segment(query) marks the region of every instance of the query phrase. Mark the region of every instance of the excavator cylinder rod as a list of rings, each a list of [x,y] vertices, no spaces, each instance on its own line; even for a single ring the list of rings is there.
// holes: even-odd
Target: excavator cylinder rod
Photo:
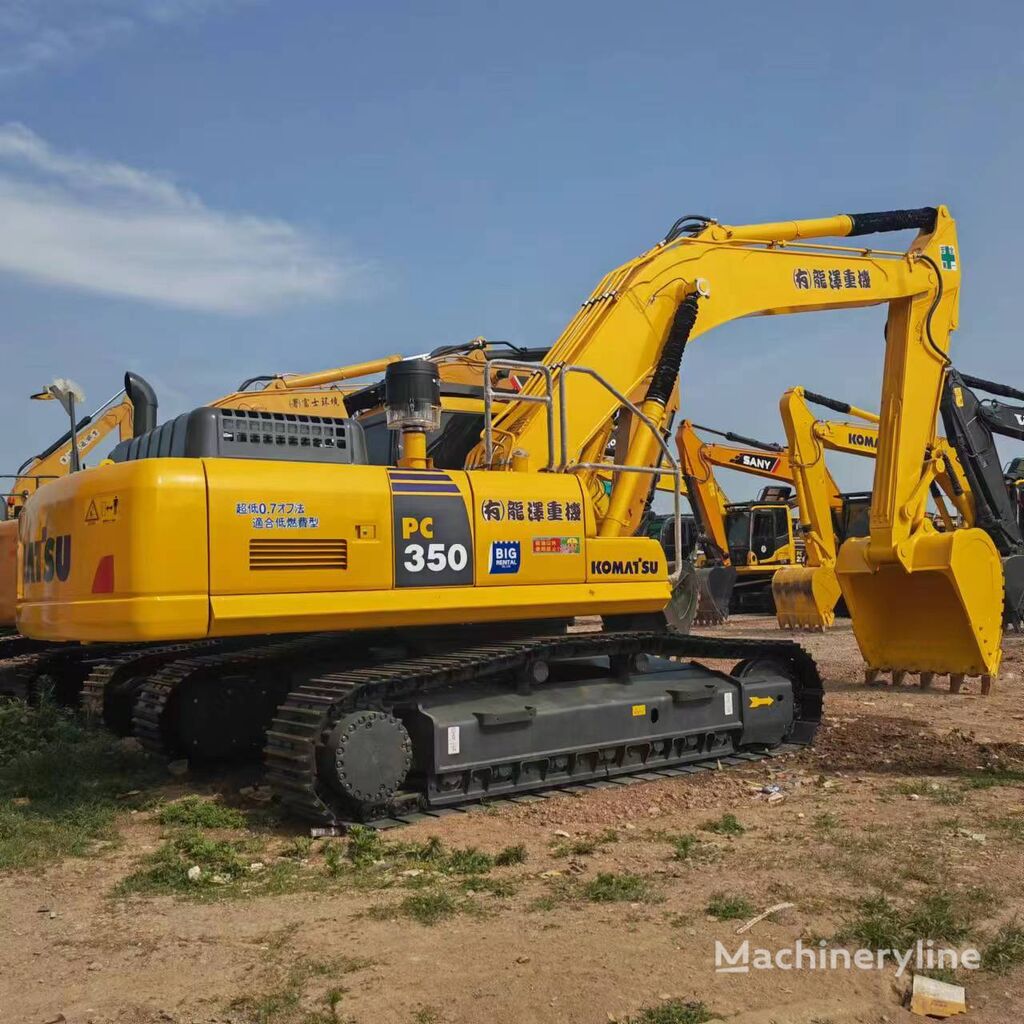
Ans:
[[[1020,401],[1024,401],[1024,391],[1002,384],[985,379],[961,373],[960,377],[967,386],[993,394]]]
[[[758,241],[795,241],[800,239],[855,236],[915,229],[931,233],[934,229],[938,212],[936,207],[840,215],[824,218],[748,225],[729,227],[732,238]]]

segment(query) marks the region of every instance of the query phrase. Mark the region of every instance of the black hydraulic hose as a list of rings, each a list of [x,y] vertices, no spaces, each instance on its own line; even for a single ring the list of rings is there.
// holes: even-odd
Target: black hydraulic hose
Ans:
[[[1004,397],[1024,401],[1024,391],[1019,390],[1012,387],[962,373],[959,373],[961,380],[969,387]]]
[[[946,470],[954,496],[958,498],[963,496],[965,492],[962,484],[955,470],[952,458],[946,457],[944,459]]]
[[[714,219],[701,215],[684,215],[675,221],[663,239],[663,244],[673,241],[688,230],[692,233],[697,233],[711,223]]]
[[[698,313],[698,293],[692,293],[678,307],[644,400],[656,401],[663,406],[667,406],[679,376],[683,354]]]
[[[852,414],[851,406],[847,403],[839,401],[809,390],[804,390],[803,394],[806,400],[814,404],[822,406],[841,414]]]
[[[280,378],[275,375],[264,375],[249,378],[241,382],[236,391],[241,392],[246,391],[251,385],[258,383],[268,383]]]
[[[725,432],[694,423],[693,427],[703,432],[718,436],[735,443],[742,444],[773,452],[781,452],[785,450],[783,445],[776,442],[766,442],[729,431]]]
[[[933,316],[941,301],[944,291],[941,271],[936,262],[926,255],[920,253],[918,258],[929,265],[936,272],[937,284],[937,289],[931,305],[926,316],[925,329],[927,342],[940,359],[944,368],[949,367],[952,362],[948,355],[940,349],[934,340],[932,329]]]
[[[938,212],[935,207],[852,214],[848,214],[852,223],[851,230],[847,233],[847,237],[912,229],[923,231],[930,233],[934,230]]]

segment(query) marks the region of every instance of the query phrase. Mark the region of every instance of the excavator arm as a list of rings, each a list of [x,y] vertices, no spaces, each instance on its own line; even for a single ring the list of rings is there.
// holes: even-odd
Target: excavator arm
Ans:
[[[781,628],[805,628],[821,630],[832,625],[835,618],[835,607],[841,595],[835,568],[838,550],[835,517],[842,514],[844,501],[825,463],[824,452],[830,450],[874,457],[878,446],[878,415],[799,387],[786,390],[780,401],[780,412],[792,463],[799,507],[799,528],[806,545],[807,565],[781,568],[773,577],[772,588],[778,622]],[[811,403],[862,420],[859,424],[820,420],[810,408]]]
[[[705,554],[705,564],[696,569],[698,601],[694,621],[703,624],[719,624],[727,619],[737,574],[732,562],[728,534],[728,501],[714,475],[714,467],[728,468],[777,481],[793,484],[793,475],[788,453],[783,446],[731,432],[721,432],[684,420],[677,430],[675,438],[683,478]],[[696,430],[722,437],[729,444],[707,441]]]
[[[847,540],[837,560],[840,583],[854,617],[858,641],[870,668],[974,674],[994,673],[999,663],[1000,620],[991,596],[1003,590],[998,554],[984,531],[967,529],[939,535],[927,515],[927,498],[941,460],[930,459],[950,336],[957,323],[960,275],[955,223],[944,206],[758,225],[728,226],[700,217],[678,225],[657,246],[607,275],[560,337],[524,389],[525,402],[511,402],[485,426],[485,442],[470,454],[469,465],[504,470],[553,468],[591,474],[625,396],[652,429],[632,431],[623,466],[650,471],[662,457],[657,432],[667,429],[666,404],[676,386],[685,346],[717,326],[740,317],[888,305],[879,437],[869,538]],[[650,487],[637,472],[618,473],[598,531],[602,538],[630,533]],[[816,244],[813,239],[857,236],[908,229],[920,232],[906,252]],[[893,616],[892,606],[909,610]]]
[[[1008,386],[960,373],[952,367],[947,372],[941,403],[941,415],[946,432],[959,457],[963,473],[972,494],[975,523],[991,537],[1002,558],[1005,581],[1004,623],[1019,629],[1024,619],[1024,541],[1018,520],[1016,494],[1011,497],[996,448],[995,434],[1024,441],[1024,406],[1014,406],[992,399],[979,399],[976,390],[1024,401],[1024,393]]]

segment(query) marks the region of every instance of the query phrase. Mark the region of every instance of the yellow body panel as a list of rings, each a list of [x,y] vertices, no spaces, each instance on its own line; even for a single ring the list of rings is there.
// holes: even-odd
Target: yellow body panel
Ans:
[[[0,628],[14,625],[16,616],[17,590],[17,549],[18,525],[15,519],[0,521]]]
[[[595,519],[577,477],[571,475],[420,471],[373,466],[223,459],[151,459],[105,466],[60,480],[35,495],[21,518],[23,557],[19,626],[29,635],[43,639],[129,641],[429,625],[594,614],[658,612],[668,601],[667,571],[661,546],[649,538],[595,538]],[[66,577],[45,570],[45,539],[57,538],[69,556]]]
[[[209,629],[209,567],[206,510],[206,477],[201,460],[161,459],[102,466],[55,480],[32,496],[19,519],[19,629],[28,635],[42,639],[123,640],[139,641],[203,637]],[[67,545],[67,578],[47,569],[46,543]],[[103,572],[110,571],[110,588],[103,588]]]

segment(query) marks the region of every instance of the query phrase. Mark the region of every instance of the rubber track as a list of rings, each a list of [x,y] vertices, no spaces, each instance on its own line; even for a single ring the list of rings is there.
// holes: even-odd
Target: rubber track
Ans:
[[[794,724],[794,741],[809,743],[821,718],[823,695],[821,680],[811,656],[794,642],[729,639],[652,632],[648,633],[594,633],[481,645],[467,649],[357,668],[315,677],[293,691],[282,705],[267,735],[265,753],[267,780],[286,810],[319,826],[335,827],[353,823],[352,819],[318,782],[316,774],[317,748],[333,723],[343,715],[365,707],[382,708],[440,688],[471,681],[480,676],[521,670],[532,661],[569,657],[640,654],[690,659],[750,659],[774,655],[789,662],[795,671],[794,696],[801,713]]]
[[[257,647],[178,659],[162,665],[140,688],[133,709],[133,734],[147,750],[161,754],[176,753],[175,747],[167,745],[164,717],[173,694],[184,683],[204,674],[216,675],[220,669],[233,675],[258,670],[282,659],[290,660],[315,658],[327,652],[351,645],[351,639],[342,635],[328,636],[318,634]]]
[[[82,709],[86,716],[98,721],[104,721],[106,709],[105,704],[106,689],[122,673],[126,671],[132,675],[153,671],[167,662],[205,645],[209,646],[212,642],[192,641],[142,650],[127,651],[96,666],[84,682],[81,700]]]
[[[13,656],[5,659],[0,665],[0,696],[13,698],[29,701],[35,696],[35,681],[38,674],[37,666],[42,663],[45,654],[38,652]]]
[[[50,646],[50,642],[35,640],[17,633],[10,633],[0,636],[0,661],[25,654],[38,653]]]

